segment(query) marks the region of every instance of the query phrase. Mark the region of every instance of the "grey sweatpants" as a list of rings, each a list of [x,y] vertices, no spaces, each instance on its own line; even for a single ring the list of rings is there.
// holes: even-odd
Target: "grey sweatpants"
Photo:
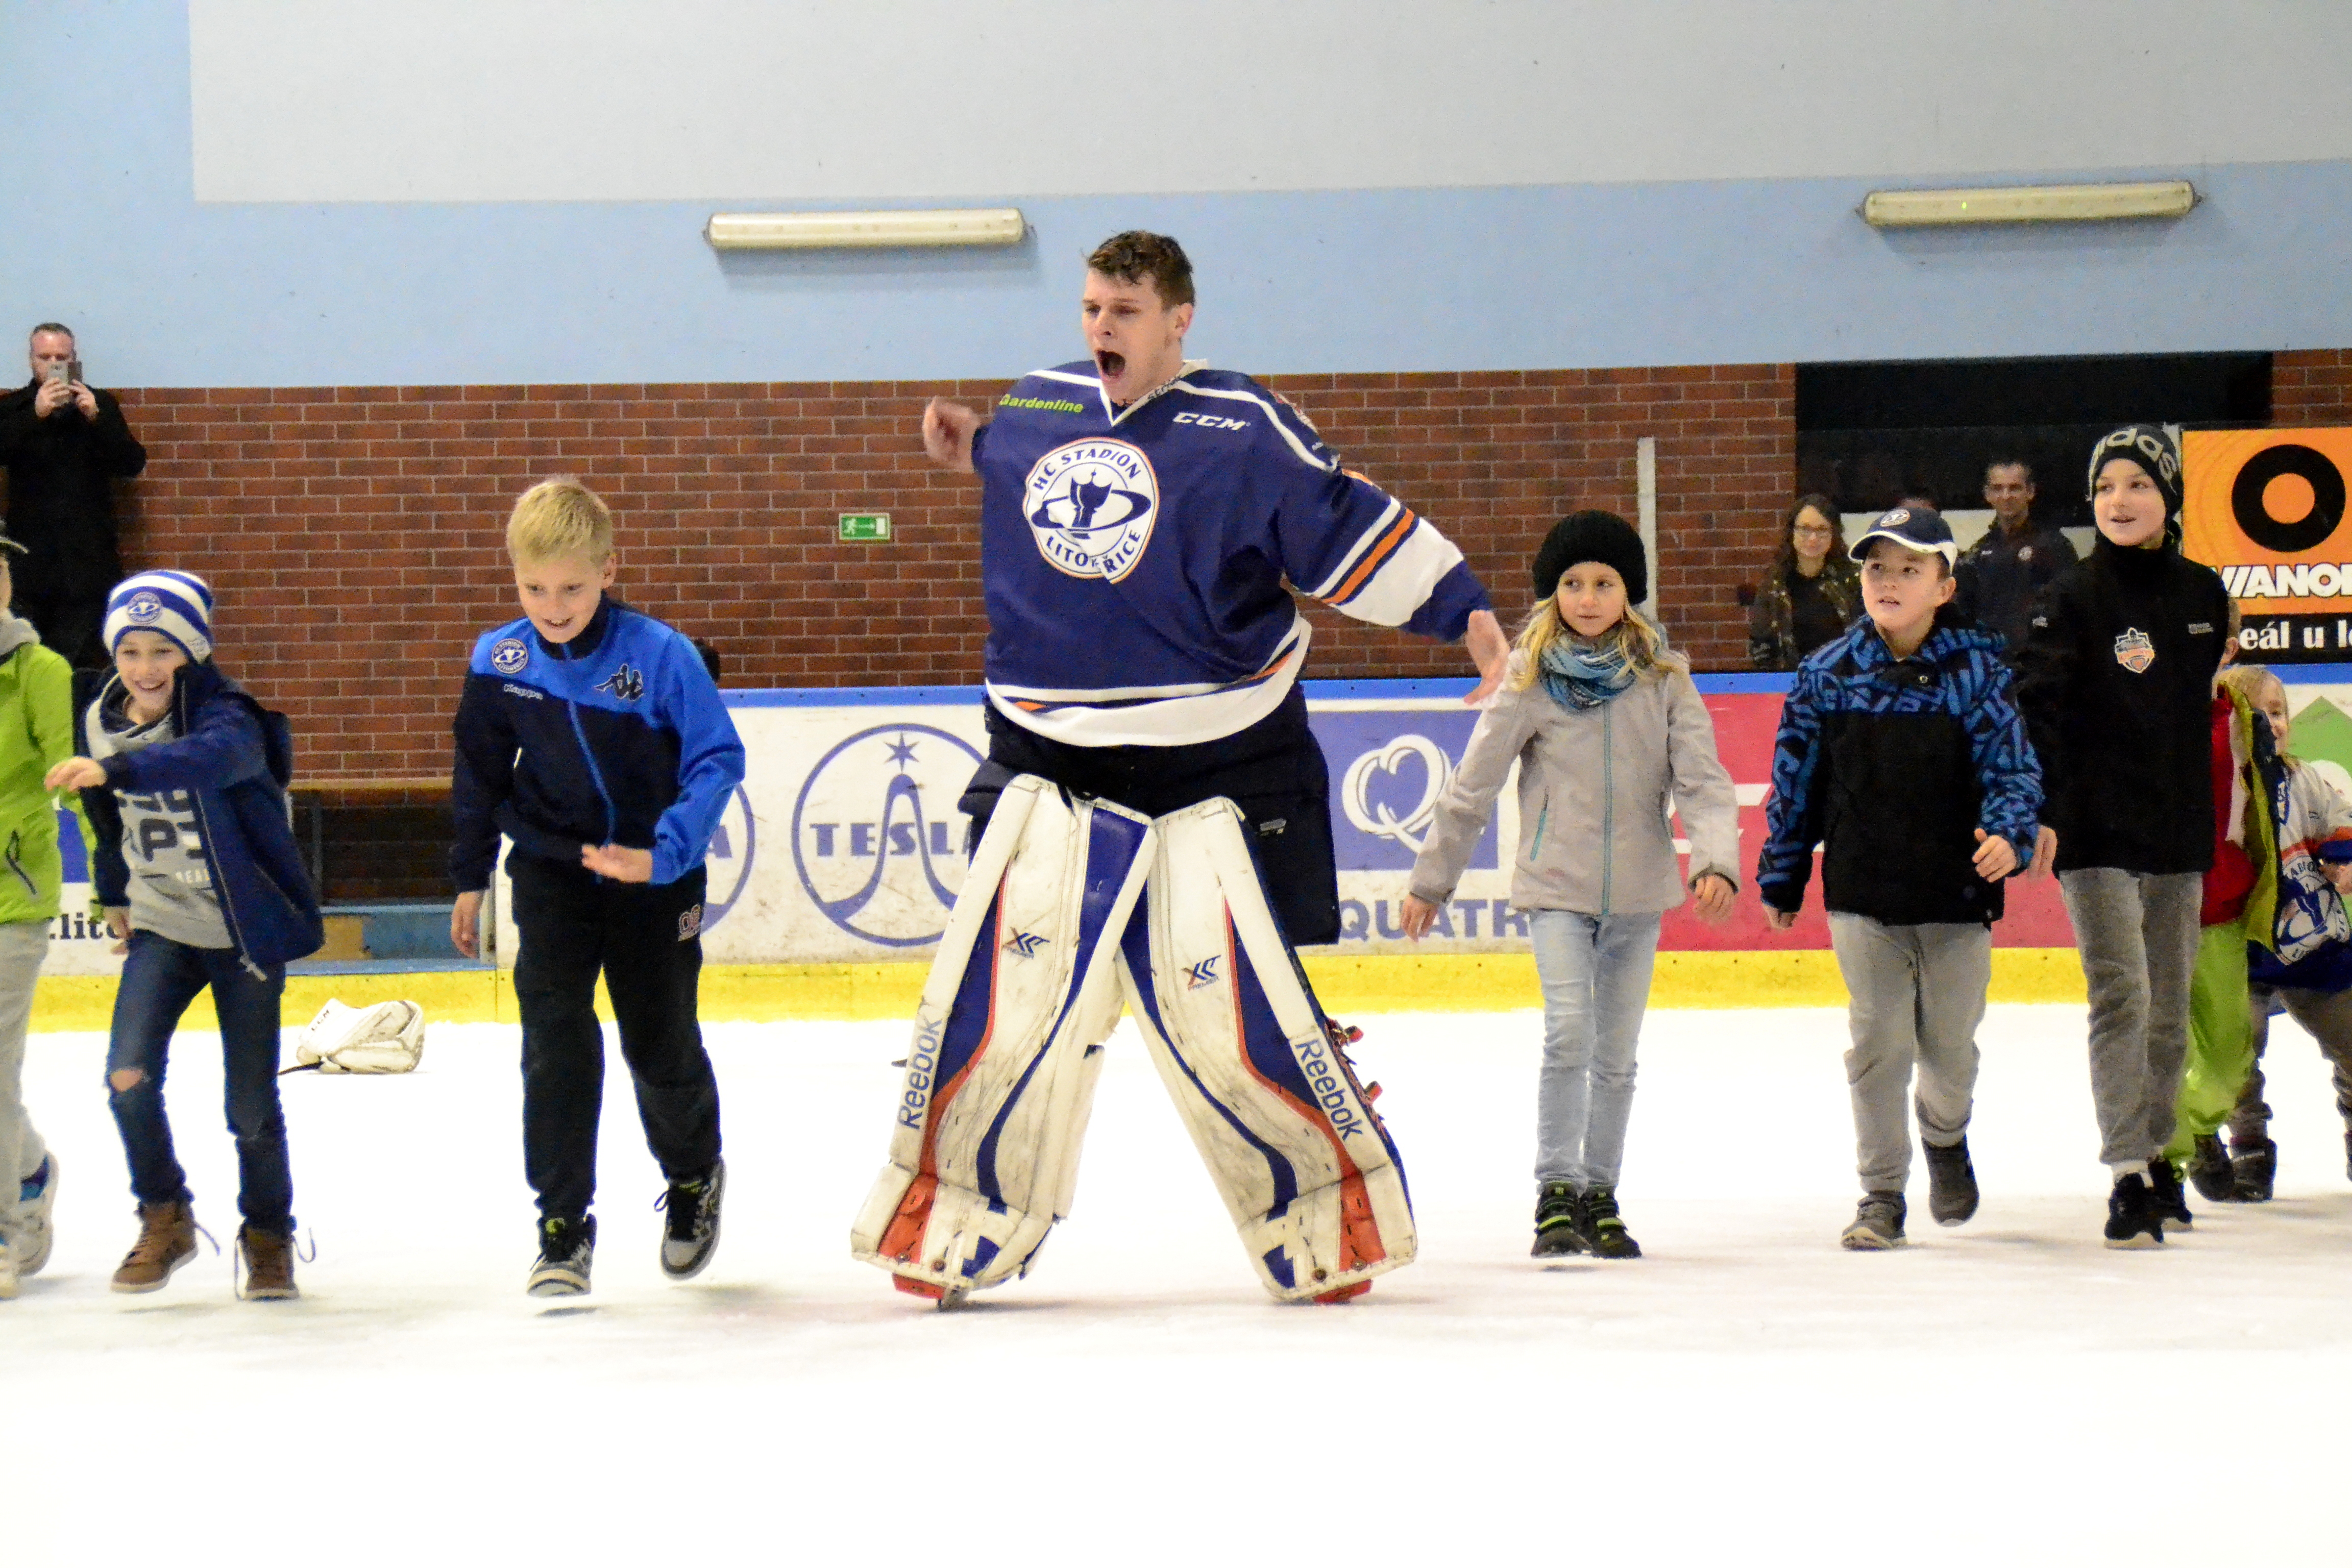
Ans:
[[[1915,1108],[1922,1141],[1942,1148],[1962,1142],[1969,1121],[1979,1058],[1975,1035],[1984,1013],[1990,972],[1990,930],[1978,923],[1891,925],[1857,914],[1832,911],[1829,918],[1832,946],[1850,994],[1849,1023],[1852,1045],[1845,1060],[1857,1136],[1858,1173],[1864,1193],[1905,1191],[1913,1154],[1906,1100]]]
[[[47,921],[0,923],[0,1240],[14,1238],[20,1218],[20,1182],[37,1172],[48,1151],[23,1106],[21,1086],[28,1026],[37,975],[49,946]]]
[[[2231,1142],[2240,1146],[2265,1140],[2272,1112],[2264,1099],[2265,1079],[2263,1066],[2273,1000],[2283,1003],[2288,1014],[2312,1036],[2331,1066],[2336,1105],[2348,1131],[2352,1132],[2352,991],[2337,992],[2255,984],[2250,987],[2253,1034],[2254,1066],[2228,1124]]]
[[[2061,890],[2073,925],[2089,994],[2089,1067],[2104,1163],[2114,1169],[2152,1162],[2174,1136],[2177,1102],[2189,1046],[2190,980],[2199,942],[2203,877],[2196,873],[2145,875],[2111,868],[2089,868],[2060,873]]]

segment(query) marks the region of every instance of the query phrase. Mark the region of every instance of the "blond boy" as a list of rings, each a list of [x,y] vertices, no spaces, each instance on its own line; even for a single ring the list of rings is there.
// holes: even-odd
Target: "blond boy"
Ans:
[[[717,1244],[724,1178],[716,1080],[700,1037],[696,1007],[707,847],[744,769],[744,751],[701,657],[686,636],[609,596],[617,566],[611,511],[584,484],[561,478],[532,486],[514,506],[506,539],[523,615],[478,639],[455,724],[452,940],[468,957],[478,954],[480,909],[504,836],[520,945],[514,981],[522,1021],[526,1175],[538,1194],[540,1251],[527,1287],[533,1296],[579,1295],[588,1290],[595,1230],[592,1205],[604,1054],[593,996],[601,973],[610,995],[649,1145],[668,1183],[660,1266],[670,1279],[689,1279],[708,1265]]]

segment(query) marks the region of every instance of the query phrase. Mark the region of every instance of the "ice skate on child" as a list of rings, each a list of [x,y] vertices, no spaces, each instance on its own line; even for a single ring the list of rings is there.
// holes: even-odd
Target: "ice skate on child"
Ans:
[[[1712,721],[1682,659],[1634,605],[1647,596],[1647,562],[1640,536],[1613,513],[1573,512],[1552,529],[1532,563],[1537,605],[1518,637],[1501,690],[1478,721],[1412,870],[1402,924],[1418,942],[1454,891],[1514,762],[1518,764],[1519,838],[1510,901],[1526,913],[1544,1001],[1546,1043],[1538,1084],[1534,1257],[1638,1258],[1642,1250],[1621,1216],[1617,1193],[1634,1084],[1636,1052],[1664,913],[1692,895],[1702,918],[1717,922],[1731,913],[1738,859],[1736,793],[1717,752]],[[1667,817],[1676,810],[1691,847],[1687,869],[1679,866]]]

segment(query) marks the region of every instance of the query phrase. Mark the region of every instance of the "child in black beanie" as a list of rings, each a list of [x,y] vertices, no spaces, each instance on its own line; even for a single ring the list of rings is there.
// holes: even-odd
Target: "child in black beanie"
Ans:
[[[2170,1139],[2189,1040],[2190,975],[2199,942],[2202,879],[2213,858],[2210,688],[2226,644],[2231,601],[2219,575],[2179,551],[2183,479],[2178,446],[2161,426],[2131,425],[2101,439],[2091,457],[2088,489],[2100,537],[2089,557],[2049,586],[2037,603],[2020,659],[2020,698],[2046,776],[2039,866],[2055,868],[2075,934],[2090,996],[2089,1069],[2112,1191],[2105,1238],[2111,1248],[2158,1246],[2165,1223],[2190,1224],[2178,1173],[2161,1152]]]

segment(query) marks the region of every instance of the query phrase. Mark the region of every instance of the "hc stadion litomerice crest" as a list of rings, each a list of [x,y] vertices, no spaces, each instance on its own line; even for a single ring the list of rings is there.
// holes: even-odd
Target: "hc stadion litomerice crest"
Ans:
[[[890,947],[914,947],[938,940],[967,869],[961,848],[964,822],[955,805],[982,759],[968,742],[944,731],[918,722],[868,728],[840,742],[820,759],[798,793],[792,823],[794,867],[813,904],[837,927],[866,941]]]
[[[1146,454],[1128,442],[1106,437],[1092,437],[1065,444],[1039,458],[1025,481],[1023,506],[1040,552],[1048,563],[1066,574],[1118,583],[1133,569],[1147,546],[1157,514],[1159,491],[1156,475]]]

